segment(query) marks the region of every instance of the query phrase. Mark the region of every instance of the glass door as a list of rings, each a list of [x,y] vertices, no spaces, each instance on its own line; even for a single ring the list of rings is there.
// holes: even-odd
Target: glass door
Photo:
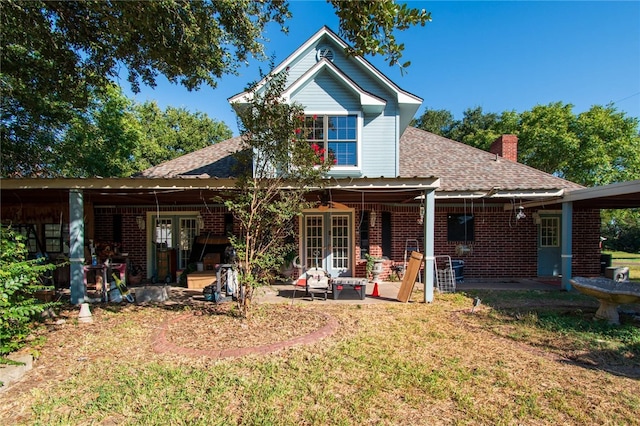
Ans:
[[[198,234],[197,218],[180,218],[179,232],[179,249],[177,255],[178,270],[186,269],[187,265],[188,265],[191,252],[195,239]]]
[[[152,244],[155,269],[154,273],[161,281],[166,274],[164,263],[169,262],[169,272],[186,269],[188,265],[194,241],[199,232],[197,217],[194,215],[185,216],[177,215],[162,215],[159,217],[153,217],[153,239]],[[156,269],[161,266],[162,272]],[[167,251],[171,252],[168,256]]]
[[[559,276],[561,268],[561,215],[557,214],[546,214],[540,213],[540,222],[538,226],[538,276]]]
[[[324,259],[325,255],[324,226],[324,215],[307,215],[305,218],[305,262],[304,260],[306,268],[320,267],[325,269],[325,264]]]
[[[330,272],[332,276],[350,276],[351,248],[350,223],[349,215],[331,215],[331,246],[330,261],[331,263]]]
[[[303,218],[303,243],[304,263],[307,268],[319,266],[326,270],[332,277],[343,276],[351,276],[352,270],[353,245],[352,234],[352,213],[339,213],[319,212],[305,214]]]

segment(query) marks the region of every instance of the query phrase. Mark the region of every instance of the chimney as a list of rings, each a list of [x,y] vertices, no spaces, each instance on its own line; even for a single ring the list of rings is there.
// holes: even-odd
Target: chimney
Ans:
[[[511,134],[507,134],[499,137],[493,142],[489,150],[492,153],[500,156],[504,158],[512,161],[517,162],[517,151],[518,139],[516,135]]]

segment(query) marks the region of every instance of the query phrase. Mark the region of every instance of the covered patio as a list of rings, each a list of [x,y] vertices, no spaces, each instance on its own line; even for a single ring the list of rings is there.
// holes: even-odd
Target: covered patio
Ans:
[[[214,196],[235,190],[235,179],[219,179],[193,177],[187,178],[33,179],[2,179],[2,198],[7,212],[16,217],[21,215],[23,207],[30,203],[34,206],[56,204],[60,206],[60,220],[68,217],[70,277],[70,295],[72,303],[79,304],[85,302],[85,266],[89,261],[86,250],[90,237],[100,225],[95,217],[96,211],[109,211],[130,206],[146,213],[146,218],[138,214],[121,219],[120,226],[123,232],[129,230],[151,238],[151,225],[147,225],[157,208],[189,209],[194,210],[211,207]],[[422,204],[424,212],[423,231],[426,285],[424,300],[431,303],[433,295],[435,191],[439,186],[439,179],[434,177],[417,177],[413,178],[389,178],[332,179],[326,181],[322,187],[311,189],[308,195],[309,201],[315,201],[330,214],[335,203],[346,203],[359,204],[364,201],[417,207]],[[355,260],[352,269],[355,274]],[[355,246],[352,254],[355,258]]]

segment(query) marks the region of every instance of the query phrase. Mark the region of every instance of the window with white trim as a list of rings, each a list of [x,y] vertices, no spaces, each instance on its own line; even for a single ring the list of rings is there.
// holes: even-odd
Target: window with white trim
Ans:
[[[305,134],[307,139],[318,154],[320,161],[332,161],[335,166],[357,166],[358,152],[358,144],[357,133],[358,119],[357,115],[314,115],[305,117]]]
[[[557,217],[541,217],[540,230],[540,247],[560,247],[560,219]]]

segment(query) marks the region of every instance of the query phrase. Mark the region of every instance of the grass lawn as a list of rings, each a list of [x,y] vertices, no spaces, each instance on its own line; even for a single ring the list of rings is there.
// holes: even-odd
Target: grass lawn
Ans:
[[[68,312],[66,324],[51,324],[32,345],[41,354],[36,366],[23,381],[0,394],[0,424],[39,424],[54,425],[87,424],[261,425],[466,424],[508,425],[519,424],[640,424],[640,324],[628,315],[621,315],[622,325],[617,327],[591,321],[597,305],[593,299],[573,292],[489,291],[438,295],[432,305],[417,302],[362,305],[318,302],[296,307],[304,313],[326,312],[339,322],[337,333],[309,346],[296,346],[270,354],[222,359],[153,352],[151,340],[166,320],[189,313],[194,315],[180,324],[182,335],[206,335],[210,339],[260,325],[229,317],[206,330],[210,314],[195,307],[93,307],[94,324],[81,324],[74,320],[75,311]],[[483,299],[480,307],[471,312],[474,296]],[[266,316],[280,304],[262,307]],[[283,332],[296,324],[280,324]],[[422,300],[417,292],[413,300]]]

